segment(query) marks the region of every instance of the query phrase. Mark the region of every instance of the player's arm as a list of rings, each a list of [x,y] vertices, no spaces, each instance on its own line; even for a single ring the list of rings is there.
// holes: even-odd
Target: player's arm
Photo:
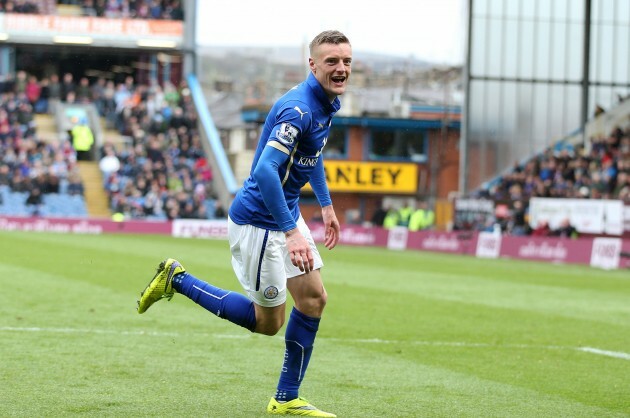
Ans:
[[[325,227],[325,246],[330,250],[334,248],[338,242],[340,235],[340,225],[335,213],[329,191],[326,181],[323,161],[323,157],[321,155],[312,174],[309,182],[318,201],[322,209],[322,217]]]
[[[278,142],[271,141],[265,147],[252,174],[258,185],[265,205],[282,231],[285,233],[287,249],[293,264],[301,270],[307,273],[314,268],[314,260],[310,246],[299,230],[288,208],[278,173],[278,167],[286,163],[289,155],[277,147]]]
[[[257,183],[265,205],[282,231],[286,233],[287,231],[297,228],[296,224],[286,202],[278,172],[280,166],[285,164],[289,156],[270,144],[274,143],[270,141],[264,148],[252,174]]]

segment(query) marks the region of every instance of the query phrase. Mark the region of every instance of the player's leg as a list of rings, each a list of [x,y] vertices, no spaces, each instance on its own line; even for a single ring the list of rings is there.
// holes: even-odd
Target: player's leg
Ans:
[[[303,380],[310,360],[315,338],[319,327],[319,323],[327,300],[327,296],[321,277],[320,269],[323,265],[321,258],[306,224],[301,218],[297,223],[302,233],[311,245],[315,263],[313,271],[305,274],[291,264],[288,254],[286,267],[289,278],[287,282],[287,288],[295,302],[287,324],[285,335],[285,357],[278,384],[276,394],[267,407],[268,412],[278,414],[286,414],[305,415],[325,417],[334,417],[335,415],[317,409],[299,396],[299,388]]]
[[[256,329],[256,318],[254,305],[247,297],[239,293],[228,291],[214,286],[188,273],[178,260],[168,259],[159,264],[157,273],[142,293],[138,305],[138,312],[143,313],[154,303],[164,298],[171,299],[176,292],[184,295],[214,314],[252,331]]]
[[[246,328],[253,332],[268,335],[275,335],[284,323],[285,313],[285,302],[279,306],[267,307],[258,305],[242,294],[222,289],[200,280],[185,272],[186,276],[181,274],[174,277],[173,286],[177,292],[185,295],[198,304],[219,317],[230,321]]]
[[[282,246],[283,233],[268,231],[248,225],[238,225],[228,220],[228,235],[232,257],[232,264],[238,279],[250,298],[238,293],[220,288],[197,278],[185,270],[177,260],[169,259],[160,264],[158,272],[142,294],[138,306],[138,312],[142,313],[155,302],[163,298],[171,299],[175,292],[181,293],[214,314],[246,328],[251,331],[274,336],[283,325],[285,316],[286,284]]]
[[[319,269],[288,279],[287,286],[294,300],[295,304],[290,314],[285,333],[285,357],[275,397],[279,401],[286,401],[298,398],[300,385],[304,378],[310,360],[315,338],[319,327],[320,320],[326,301],[327,295],[322,283],[320,270]]]
[[[311,317],[320,318],[324,310],[328,297],[322,281],[320,268],[307,273],[294,277],[287,280],[287,287],[294,301],[295,308],[303,314]]]

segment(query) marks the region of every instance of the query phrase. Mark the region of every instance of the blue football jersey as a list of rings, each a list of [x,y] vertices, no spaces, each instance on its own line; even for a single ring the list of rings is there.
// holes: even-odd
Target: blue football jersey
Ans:
[[[317,79],[311,73],[307,79],[283,95],[274,105],[267,116],[255,154],[250,174],[237,194],[229,210],[229,216],[236,224],[250,224],[265,229],[286,231],[293,228],[300,215],[298,203],[301,189],[315,174],[323,176],[323,167],[322,152],[327,141],[333,115],[341,108],[338,97],[331,103]],[[263,196],[259,182],[279,182],[282,191],[276,196]],[[330,202],[330,196],[323,180],[323,188],[312,186],[320,203],[323,207]],[[274,168],[273,175],[266,177],[256,176],[255,172],[261,164]],[[263,187],[269,195],[280,189]],[[262,153],[269,147],[273,148],[273,153],[268,152]]]

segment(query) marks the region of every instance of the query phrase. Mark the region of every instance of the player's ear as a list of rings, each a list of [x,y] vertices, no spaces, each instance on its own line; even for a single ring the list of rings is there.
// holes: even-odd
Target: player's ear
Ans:
[[[315,67],[316,69],[315,63],[313,59],[314,58],[309,58],[309,66],[312,72],[315,73]]]

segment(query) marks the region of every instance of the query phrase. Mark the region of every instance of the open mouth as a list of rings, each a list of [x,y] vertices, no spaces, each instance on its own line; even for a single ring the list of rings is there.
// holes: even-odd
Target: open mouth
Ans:
[[[334,83],[338,84],[342,84],[345,82],[346,78],[345,76],[334,76],[331,78]]]

